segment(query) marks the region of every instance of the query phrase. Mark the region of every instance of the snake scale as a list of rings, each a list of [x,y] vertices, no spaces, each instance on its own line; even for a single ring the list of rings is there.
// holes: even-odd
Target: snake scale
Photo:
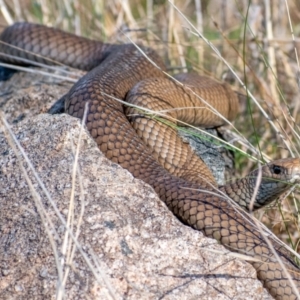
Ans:
[[[218,187],[206,165],[191,151],[189,147],[181,142],[173,128],[132,107],[124,107],[116,98],[153,110],[165,113],[165,119],[176,125],[179,121],[212,127],[223,125],[223,119],[211,111],[195,94],[206,100],[225,118],[233,120],[238,109],[238,99],[229,86],[195,74],[182,74],[175,77],[178,81],[167,78],[164,73],[166,67],[156,52],[149,48],[128,44],[121,45],[107,44],[80,37],[55,29],[28,23],[17,23],[6,28],[1,35],[0,57],[2,61],[14,64],[25,64],[17,57],[46,64],[54,64],[54,61],[76,68],[88,71],[71,89],[64,98],[65,111],[74,117],[83,118],[85,104],[88,103],[86,126],[102,152],[110,159],[128,170],[136,177],[151,185],[162,200],[181,221],[208,236],[216,239],[231,251],[246,254],[256,259],[252,263],[257,271],[257,276],[275,299],[297,299],[297,293],[300,289],[300,270],[294,262],[289,252],[270,235],[269,239],[277,254],[292,278],[295,288],[255,224],[242,209],[238,209],[225,198],[224,193],[246,209],[254,191],[259,171],[255,171],[234,183]],[[262,167],[262,179],[255,202],[254,208],[258,208],[268,203],[295,183],[299,182],[300,170],[300,160],[291,158],[274,161]]]

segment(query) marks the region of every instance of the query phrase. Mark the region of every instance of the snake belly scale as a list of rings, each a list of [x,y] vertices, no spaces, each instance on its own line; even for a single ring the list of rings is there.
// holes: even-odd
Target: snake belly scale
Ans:
[[[0,60],[15,64],[23,64],[17,57],[52,65],[54,61],[88,71],[71,89],[65,97],[65,111],[74,117],[83,118],[85,104],[89,103],[86,126],[102,152],[110,159],[127,169],[136,177],[151,185],[173,213],[184,223],[212,238],[216,239],[230,250],[252,256],[258,260],[252,263],[256,270],[258,277],[271,294],[277,299],[297,299],[297,294],[292,284],[259,230],[243,210],[235,208],[220,192],[224,192],[237,202],[244,206],[250,201],[255,184],[253,174],[231,185],[218,187],[206,165],[185,145],[178,145],[179,141],[174,129],[160,123],[133,108],[126,108],[113,98],[120,99],[155,110],[166,111],[166,119],[193,122],[197,125],[219,126],[223,124],[223,119],[210,111],[194,94],[199,95],[207,101],[227,119],[234,119],[238,106],[237,98],[228,86],[197,75],[179,75],[177,78],[183,85],[166,78],[164,74],[165,64],[153,49],[143,47],[139,49],[133,44],[119,45],[105,44],[69,34],[59,30],[29,23],[17,23],[5,29],[1,36],[0,52],[10,56],[1,55]],[[300,159],[285,159],[272,162],[264,166],[262,172],[266,179],[262,181],[259,193],[260,197],[256,209],[287,189],[298,180],[300,172]],[[289,271],[296,289],[300,291],[300,270],[293,261],[291,255],[271,236],[270,241],[282,262]],[[170,150],[165,150],[165,142],[170,143]],[[190,109],[180,110],[173,109],[188,106]],[[283,182],[274,185],[274,179]],[[125,115],[130,115],[129,121]]]

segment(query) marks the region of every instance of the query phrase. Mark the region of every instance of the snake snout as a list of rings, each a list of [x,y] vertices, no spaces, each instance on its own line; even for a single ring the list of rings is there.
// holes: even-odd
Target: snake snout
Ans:
[[[271,173],[273,178],[275,178],[280,181],[284,181],[290,184],[296,184],[300,183],[300,158],[284,158],[286,159],[281,159],[273,161],[269,164],[269,169]]]
[[[300,158],[290,158],[288,159],[283,159],[283,166],[287,169],[289,176],[290,174],[290,180],[289,178],[290,183],[297,184],[299,184],[300,182]]]
[[[295,167],[294,167],[292,171],[292,174],[291,183],[298,184],[300,184],[300,165],[299,165]]]

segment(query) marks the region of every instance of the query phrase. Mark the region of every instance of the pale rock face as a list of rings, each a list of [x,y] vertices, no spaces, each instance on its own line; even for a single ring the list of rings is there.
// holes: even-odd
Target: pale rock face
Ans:
[[[272,299],[256,278],[255,270],[247,263],[237,259],[213,240],[206,238],[200,233],[180,223],[158,198],[152,188],[140,181],[135,179],[125,170],[105,158],[87,132],[83,129],[80,143],[79,138],[81,127],[78,120],[64,114],[52,116],[45,114],[34,116],[28,107],[23,120],[12,126],[12,130],[30,161],[35,171],[31,170],[31,165],[21,157],[21,163],[27,175],[27,179],[20,167],[20,162],[2,130],[0,136],[0,299],[55,299],[60,277],[66,282],[64,293],[67,299],[255,299]],[[40,96],[38,90],[33,96],[33,103],[37,98],[44,102],[35,110],[40,110],[49,105],[46,94],[56,94],[58,88],[50,85],[45,91],[45,82],[38,88],[44,96]],[[22,106],[24,102],[16,100],[12,95],[6,102],[4,111],[10,121],[19,117],[9,106],[10,101]],[[73,187],[72,176],[76,150],[79,144],[79,153],[74,190],[74,203],[70,206]],[[64,225],[67,221],[69,211],[73,211],[68,227],[72,230],[74,236],[78,235],[77,244],[81,250],[76,249],[74,242],[67,233]],[[30,99],[31,89],[28,95],[17,94],[18,99]],[[44,191],[35,176],[44,184]],[[32,192],[28,186],[28,180],[32,185]]]

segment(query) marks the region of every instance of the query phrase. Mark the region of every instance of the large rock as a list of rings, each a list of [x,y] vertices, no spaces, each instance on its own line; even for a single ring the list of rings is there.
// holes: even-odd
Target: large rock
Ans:
[[[15,112],[18,123],[11,128],[27,156],[29,161],[20,156],[20,149],[15,152],[2,131],[0,138],[0,299],[54,299],[60,284],[59,278],[64,278],[66,285],[64,293],[67,299],[124,299],[272,299],[257,280],[255,270],[247,263],[236,258],[213,240],[206,238],[200,233],[180,223],[157,197],[152,188],[140,181],[133,178],[130,173],[105,158],[87,132],[83,130],[80,142],[79,135],[81,128],[79,121],[67,115],[52,116],[45,114],[30,116],[30,108],[22,122]],[[68,225],[74,236],[78,233],[77,246],[67,233],[64,225],[67,221],[69,212],[73,212]],[[80,148],[74,187],[72,181],[76,149],[79,144]],[[15,101],[13,97],[6,101],[5,107],[9,107],[9,101]],[[36,177],[43,183],[45,189],[42,188]],[[74,202],[70,202],[74,190]],[[45,94],[45,89],[39,89]],[[31,191],[28,183],[32,184]]]

